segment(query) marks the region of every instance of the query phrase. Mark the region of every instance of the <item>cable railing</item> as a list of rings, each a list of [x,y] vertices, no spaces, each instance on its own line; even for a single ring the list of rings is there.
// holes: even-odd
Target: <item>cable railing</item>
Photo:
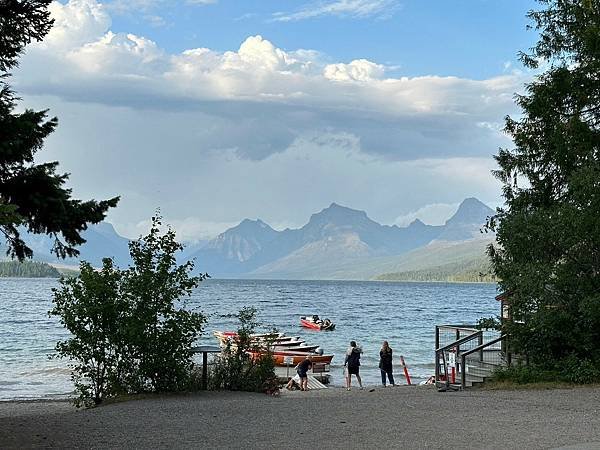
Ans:
[[[435,341],[435,347],[436,349],[456,341],[479,331],[475,325],[466,324],[456,325],[446,324],[436,326]]]
[[[487,374],[491,374],[495,368],[508,364],[508,362],[502,347],[491,347],[505,340],[506,335],[502,335],[485,343],[483,343],[472,349],[464,352],[460,355],[460,367],[464,368],[460,371],[461,383],[463,389],[467,383],[467,376],[470,371],[472,376],[485,378]],[[475,354],[475,359],[469,357]]]
[[[481,330],[469,325],[438,325],[436,329],[435,374],[436,385],[443,390],[457,390],[484,380],[491,375],[496,368],[510,363],[510,355],[506,354],[504,346],[493,346],[504,340],[505,336],[498,336],[498,331],[488,330]]]
[[[436,349],[435,360],[435,373],[436,385],[439,386],[440,384],[447,389],[456,388],[456,380],[461,372],[461,367],[458,362],[461,351],[469,350],[475,348],[483,343],[483,331],[474,329],[472,333]]]

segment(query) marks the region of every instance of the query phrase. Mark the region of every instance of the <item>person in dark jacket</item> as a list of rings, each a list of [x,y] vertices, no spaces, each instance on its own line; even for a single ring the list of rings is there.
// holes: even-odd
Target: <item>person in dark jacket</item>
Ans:
[[[355,341],[351,341],[345,357],[346,387],[349,392],[351,389],[351,375],[355,375],[359,383],[360,389],[363,389],[362,381],[359,373],[360,363],[360,357],[362,353],[362,349],[358,346]]]
[[[382,347],[380,351],[380,359],[379,366],[381,373],[382,384],[385,388],[386,384],[386,374],[391,386],[395,386],[393,374],[392,355],[392,350],[389,346],[388,341],[384,341]]]
[[[300,389],[303,391],[308,391],[308,371],[312,366],[312,358],[309,354],[305,360],[301,361],[297,366],[297,372],[300,378]]]

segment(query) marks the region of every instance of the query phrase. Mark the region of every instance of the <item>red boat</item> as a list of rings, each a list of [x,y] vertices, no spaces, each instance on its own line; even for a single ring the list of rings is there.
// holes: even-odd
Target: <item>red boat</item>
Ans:
[[[312,358],[312,363],[325,363],[330,364],[332,359],[333,359],[334,355],[323,355],[299,352],[273,352],[272,355],[275,365],[281,366],[292,365],[296,365],[305,359],[309,354]],[[255,358],[258,358],[262,353],[251,352],[250,354]]]
[[[311,316],[306,316],[300,317],[300,325],[306,328],[322,331],[320,330],[332,331],[335,329],[335,325],[328,319],[323,319],[325,320],[320,319],[318,315]]]

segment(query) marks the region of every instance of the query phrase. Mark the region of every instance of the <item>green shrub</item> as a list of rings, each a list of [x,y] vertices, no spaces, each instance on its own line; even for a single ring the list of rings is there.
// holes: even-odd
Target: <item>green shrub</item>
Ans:
[[[494,374],[494,380],[499,381],[510,381],[519,384],[526,384],[548,382],[560,382],[578,384],[587,384],[600,382],[600,364],[594,362],[590,360],[581,360],[573,355],[558,361],[541,365],[517,365],[497,370]]]
[[[528,384],[533,383],[558,381],[558,375],[556,372],[547,370],[532,366],[512,366],[512,367],[500,369],[495,372],[493,379],[497,381],[511,381],[518,384]]]
[[[258,325],[256,321],[256,309],[246,307],[239,311],[238,318],[240,324],[237,337],[234,341],[230,341],[227,346],[217,358],[210,375],[210,388],[214,390],[226,390],[260,392],[277,392],[279,386],[275,371],[274,361],[270,352],[257,354],[257,343],[250,338],[252,334]]]
[[[600,364],[592,362],[591,360],[586,359],[580,360],[573,356],[565,359],[563,363],[564,370],[563,379],[566,381],[578,384],[587,384],[600,382]]]
[[[119,292],[121,273],[113,264],[112,260],[104,259],[102,270],[96,271],[89,263],[81,262],[79,277],[60,279],[61,287],[54,290],[54,307],[49,314],[59,316],[61,322],[74,337],[57,343],[56,349],[59,356],[69,358],[72,362],[72,377],[78,397],[75,402],[77,406],[99,404],[105,398],[117,395],[121,389],[119,374],[126,372],[121,355],[125,344],[120,337],[120,318],[127,314],[127,305],[123,302]]]
[[[105,259],[102,271],[97,271],[85,262],[81,262],[81,273],[78,277],[60,279],[61,287],[54,290],[54,307],[48,314],[59,317],[60,321],[73,336],[56,344],[57,355],[72,361],[72,376],[78,396],[75,401],[78,406],[99,404],[106,398],[122,394],[133,394],[145,392],[165,392],[186,390],[194,381],[194,369],[192,345],[201,333],[206,319],[201,313],[187,310],[184,301],[207,275],[192,277],[193,263],[176,264],[175,253],[183,248],[175,239],[175,233],[169,229],[164,235],[160,234],[160,218],[154,217],[149,235],[129,244],[133,265],[126,270],[116,268],[111,259]]]

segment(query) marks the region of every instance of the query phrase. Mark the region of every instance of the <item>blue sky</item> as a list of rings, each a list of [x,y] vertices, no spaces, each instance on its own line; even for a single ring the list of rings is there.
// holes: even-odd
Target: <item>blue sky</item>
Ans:
[[[502,130],[505,115],[518,113],[513,98],[534,75],[519,65],[516,52],[529,48],[536,39],[535,31],[527,31],[525,13],[536,4],[529,0],[434,0],[307,0],[285,1],[173,0],[71,0],[51,3],[50,9],[56,24],[42,43],[31,44],[12,80],[26,107],[49,110],[59,118],[59,127],[38,157],[42,160],[59,160],[77,196],[100,198],[121,194],[121,204],[108,217],[120,233],[134,237],[143,231],[157,206],[185,240],[210,237],[246,218],[260,218],[277,228],[302,226],[310,215],[333,202],[363,210],[380,223],[406,225],[417,217],[430,224],[443,223],[465,197],[476,196],[493,207],[501,203],[500,186],[491,174],[498,147],[512,145]]]
[[[524,13],[536,6],[533,0],[413,0],[372,2],[382,4],[382,10],[366,16],[357,16],[350,13],[340,14],[323,14],[313,18],[278,21],[276,13],[283,12],[290,15],[311,7],[315,8],[328,2],[276,1],[244,1],[220,0],[213,4],[191,5],[181,1],[155,2],[148,5],[141,15],[138,7],[131,11],[125,11],[113,17],[113,30],[124,32],[131,32],[149,37],[171,52],[179,52],[192,47],[204,47],[224,51],[236,48],[249,36],[259,34],[287,50],[303,48],[317,49],[338,62],[364,58],[400,68],[396,72],[408,76],[431,74],[463,76],[480,79],[497,74],[506,62],[514,62],[518,50],[530,48],[535,39],[535,33],[526,30],[527,20]],[[165,22],[159,25],[153,24],[158,16]]]

